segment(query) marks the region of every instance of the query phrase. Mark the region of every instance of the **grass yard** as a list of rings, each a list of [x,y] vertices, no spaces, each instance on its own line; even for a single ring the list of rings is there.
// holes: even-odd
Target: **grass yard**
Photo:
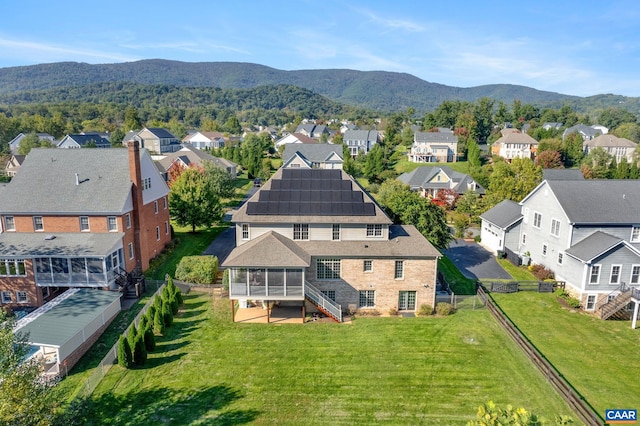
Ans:
[[[465,277],[453,263],[452,261],[445,256],[442,256],[438,261],[438,271],[443,274],[452,291],[456,294],[461,295],[470,295],[475,294],[475,280]]]
[[[537,279],[526,267],[522,266],[517,266],[512,263],[506,259],[496,259],[503,269],[512,276],[514,280],[519,281],[536,281]]]
[[[237,424],[276,425],[431,424],[463,424],[474,418],[478,406],[490,399],[501,405],[511,404],[525,407],[549,419],[556,414],[572,414],[570,410],[485,310],[461,311],[446,318],[359,318],[348,324],[323,323],[278,325],[272,324],[235,324],[230,321],[230,301],[210,298],[200,292],[185,296],[185,306],[166,336],[159,338],[158,347],[144,368],[129,370],[114,365],[80,413],[82,424],[139,425],[208,425]]]
[[[640,344],[640,330],[631,330],[630,321],[604,321],[580,312],[571,311],[560,306],[555,295],[546,293],[521,292],[509,294],[491,294],[494,299],[527,337],[603,417],[605,409],[616,407],[640,408],[640,383],[635,372]]]

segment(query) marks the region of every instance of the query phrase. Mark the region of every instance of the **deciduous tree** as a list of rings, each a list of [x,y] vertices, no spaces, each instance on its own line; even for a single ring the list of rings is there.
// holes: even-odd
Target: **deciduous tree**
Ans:
[[[221,219],[223,214],[222,209],[218,195],[210,184],[206,174],[196,169],[188,168],[172,183],[169,198],[170,209],[172,218],[181,226],[190,226],[194,233],[197,226],[210,226]]]

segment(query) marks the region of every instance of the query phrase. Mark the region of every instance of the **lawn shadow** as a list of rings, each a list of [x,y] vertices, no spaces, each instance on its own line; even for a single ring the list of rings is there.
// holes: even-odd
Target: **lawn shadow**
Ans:
[[[164,388],[149,390],[137,390],[124,394],[107,393],[84,400],[80,400],[66,411],[64,421],[65,426],[84,425],[101,425],[105,424],[116,425],[198,424],[217,425],[238,425],[253,422],[261,413],[256,410],[234,410],[218,412],[243,397],[239,391],[224,384],[201,389],[196,389],[191,392],[180,392]]]

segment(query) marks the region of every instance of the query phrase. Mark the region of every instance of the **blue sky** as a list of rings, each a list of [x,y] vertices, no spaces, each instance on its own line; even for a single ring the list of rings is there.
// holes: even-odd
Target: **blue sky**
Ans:
[[[0,68],[66,61],[84,62],[93,64],[124,62],[156,58],[193,62],[231,61],[256,63],[284,70],[341,68],[366,71],[379,70],[409,73],[427,81],[460,87],[502,83],[515,84],[572,95],[585,96],[606,93],[640,97],[640,4],[635,1],[554,1],[542,0],[526,2],[401,0],[389,1],[372,0],[228,1],[203,0],[159,1],[136,0],[76,1],[5,0],[0,7]]]

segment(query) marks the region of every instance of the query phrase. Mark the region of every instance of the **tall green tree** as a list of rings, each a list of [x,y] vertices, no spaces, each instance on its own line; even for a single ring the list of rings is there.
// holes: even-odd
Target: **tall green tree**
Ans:
[[[28,336],[20,333],[14,333],[15,317],[8,317],[5,311],[0,308],[0,396],[0,424],[7,425],[44,425],[50,425],[53,421],[56,402],[51,392],[52,388],[39,378],[40,374],[40,365],[38,360],[34,358],[28,360],[24,360],[29,350]]]
[[[588,154],[584,159],[581,168],[584,177],[588,179],[607,179],[610,173],[609,166],[613,158],[603,148],[597,147],[590,150]]]
[[[582,137],[578,133],[573,133],[568,135],[563,142],[563,149],[565,160],[565,167],[574,167],[580,165],[584,156],[583,141]]]
[[[471,137],[480,143],[486,143],[487,140],[491,132],[493,125],[493,109],[494,101],[489,98],[485,97],[477,101],[473,108],[473,114],[476,124],[475,129],[471,129]]]
[[[29,133],[21,140],[18,149],[18,154],[22,155],[26,155],[34,148],[52,148],[53,146],[49,141],[44,139],[40,140],[36,133]]]
[[[128,106],[125,110],[124,117],[124,121],[123,125],[125,132],[136,130],[140,130],[142,127],[142,122],[139,116],[138,111],[134,106]]]
[[[503,161],[499,161],[494,164],[493,172],[489,179],[489,190],[494,197],[501,199],[507,199],[519,202],[537,186],[542,181],[542,168],[534,165],[533,160],[526,158],[514,158],[510,164]]]
[[[446,223],[446,216],[443,209],[417,193],[410,190],[409,186],[395,179],[391,179],[382,183],[379,192],[379,201],[393,220],[397,223],[414,225],[422,235],[423,235],[435,246],[439,248],[443,248],[447,247],[452,238]]]
[[[190,226],[192,231],[195,232],[197,226],[210,226],[222,218],[223,212],[218,195],[210,184],[205,173],[197,169],[189,168],[184,171],[176,180],[172,182],[169,198],[170,209],[172,218],[181,226]]]
[[[382,174],[385,170],[385,165],[384,148],[380,144],[376,144],[370,151],[366,156],[363,173],[370,181],[376,182],[380,182]]]

